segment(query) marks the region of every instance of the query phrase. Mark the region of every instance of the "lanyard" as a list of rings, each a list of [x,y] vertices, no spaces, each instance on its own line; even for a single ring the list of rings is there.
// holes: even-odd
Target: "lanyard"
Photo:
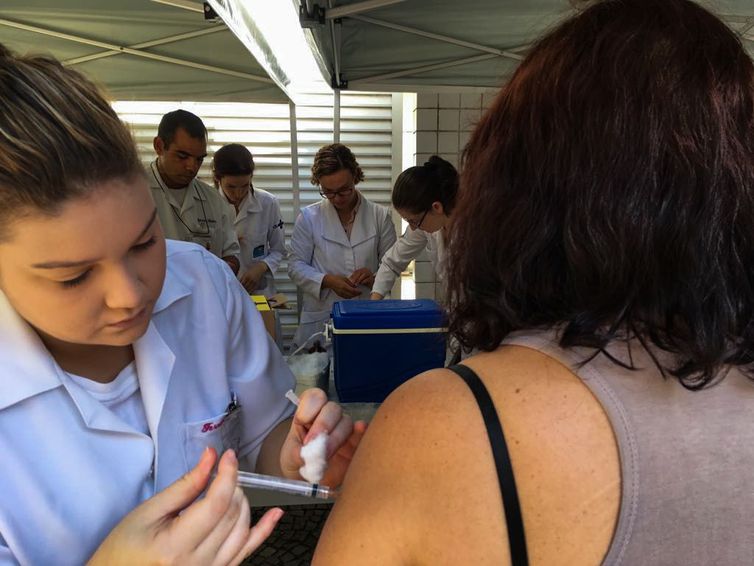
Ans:
[[[149,165],[154,178],[168,201],[169,207],[173,213],[180,222],[189,232],[193,236],[210,236],[209,224],[205,208],[203,204],[203,199],[198,198],[201,208],[205,227],[205,231],[198,232],[191,229],[182,218],[181,216],[170,203],[167,191],[171,189],[166,188],[159,174],[155,169],[155,161]],[[193,189],[190,183],[189,185],[189,190]]]

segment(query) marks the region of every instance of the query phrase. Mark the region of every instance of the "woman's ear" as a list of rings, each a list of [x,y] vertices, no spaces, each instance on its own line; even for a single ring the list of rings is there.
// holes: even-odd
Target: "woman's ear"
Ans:
[[[431,208],[433,212],[439,214],[444,215],[445,211],[442,203],[438,201],[434,201]]]

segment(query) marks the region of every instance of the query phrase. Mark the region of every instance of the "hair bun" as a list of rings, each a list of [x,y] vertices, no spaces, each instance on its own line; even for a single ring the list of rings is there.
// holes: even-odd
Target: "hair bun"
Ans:
[[[452,164],[437,155],[433,155],[422,165],[427,168],[434,170],[444,168],[449,166],[452,167]]]
[[[458,173],[455,167],[448,161],[436,155],[432,155],[429,160],[424,163],[423,167],[430,173],[441,181],[446,182],[448,181],[457,183]]]

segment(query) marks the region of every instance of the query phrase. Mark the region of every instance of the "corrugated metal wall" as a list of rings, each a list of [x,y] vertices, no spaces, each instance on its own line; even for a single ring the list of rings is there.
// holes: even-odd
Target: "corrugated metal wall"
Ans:
[[[209,133],[208,156],[199,174],[200,179],[212,185],[210,167],[212,154],[222,145],[233,142],[245,144],[254,156],[256,167],[253,182],[255,186],[272,192],[279,200],[286,227],[286,239],[289,240],[298,210],[295,206],[296,196],[302,208],[320,199],[317,188],[308,181],[314,155],[318,148],[333,141],[333,95],[311,95],[302,100],[296,107],[300,192],[294,191],[291,161],[290,109],[288,105],[280,104],[118,101],[113,105],[123,120],[131,125],[143,160],[146,165],[155,158],[152,143],[160,118],[165,113],[178,108],[189,110],[203,119]],[[373,201],[389,206],[393,169],[393,96],[385,93],[342,93],[340,107],[341,118],[340,141],[352,148],[365,173],[366,179],[359,188]],[[288,344],[297,325],[296,288],[287,276],[287,265],[284,261],[276,275],[278,290],[290,298],[293,309],[282,313],[284,344]]]

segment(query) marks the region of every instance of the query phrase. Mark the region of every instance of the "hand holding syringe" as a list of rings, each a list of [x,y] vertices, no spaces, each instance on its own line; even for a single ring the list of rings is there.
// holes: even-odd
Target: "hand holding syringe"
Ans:
[[[274,491],[295,495],[320,499],[333,499],[337,496],[338,491],[329,487],[298,480],[290,480],[274,476],[238,471],[238,485],[246,487]],[[285,395],[292,403],[298,406],[299,400],[295,393],[290,389]],[[309,455],[302,450],[302,456],[306,461]],[[308,444],[313,444],[318,441],[316,439]],[[324,442],[322,446],[324,449]]]

